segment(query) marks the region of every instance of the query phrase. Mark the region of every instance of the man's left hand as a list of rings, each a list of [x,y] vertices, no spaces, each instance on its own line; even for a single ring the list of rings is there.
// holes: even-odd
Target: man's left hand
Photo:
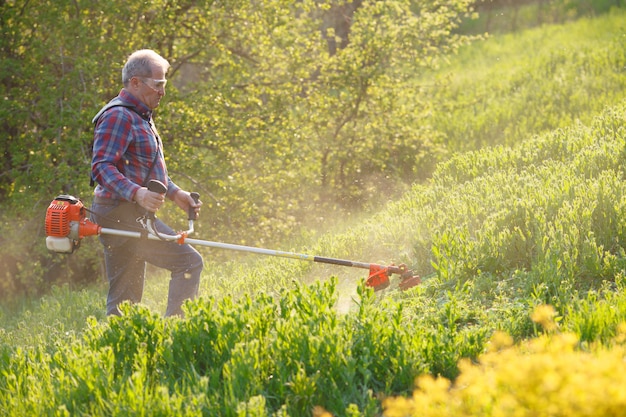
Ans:
[[[197,216],[199,214],[202,203],[200,200],[196,203],[190,195],[190,193],[181,189],[177,191],[174,197],[174,202],[182,209],[187,212],[189,211],[189,208],[193,207]]]

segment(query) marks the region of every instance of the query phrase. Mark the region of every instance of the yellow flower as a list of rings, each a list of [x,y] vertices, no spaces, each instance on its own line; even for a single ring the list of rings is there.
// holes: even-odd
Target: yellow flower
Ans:
[[[320,406],[315,406],[313,409],[313,417],[333,417],[331,413],[330,413],[322,407]]]
[[[513,344],[513,338],[508,334],[504,332],[500,331],[496,331],[490,339],[489,344],[489,352],[495,352],[511,347]]]
[[[557,313],[553,306],[549,305],[538,305],[534,310],[531,316],[532,321],[539,324],[547,331],[551,331],[556,329],[557,325],[555,319]]]

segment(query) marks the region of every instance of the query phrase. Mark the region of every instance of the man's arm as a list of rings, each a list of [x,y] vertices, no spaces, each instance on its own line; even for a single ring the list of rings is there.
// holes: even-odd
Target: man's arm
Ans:
[[[120,167],[124,165],[123,158],[130,144],[131,139],[132,123],[126,109],[120,107],[112,109],[102,116],[95,127],[92,163],[92,174],[96,182],[113,194],[129,201],[133,201],[133,197],[141,187],[130,180],[121,172]]]

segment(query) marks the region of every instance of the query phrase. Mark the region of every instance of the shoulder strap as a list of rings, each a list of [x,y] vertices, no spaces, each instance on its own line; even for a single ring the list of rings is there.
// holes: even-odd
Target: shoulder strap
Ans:
[[[126,107],[134,110],[134,105],[131,104],[122,100],[118,97],[117,96],[100,109],[100,111],[96,114],[92,120],[92,124],[95,125],[98,121],[102,114],[111,108],[115,107],[120,106]],[[95,187],[95,180],[91,174],[90,176],[90,187]]]
[[[101,108],[99,112],[96,114],[92,120],[92,124],[95,125],[104,112],[114,107],[121,106],[129,108],[135,111],[135,107],[133,104],[123,101],[120,97],[115,97],[111,101]]]

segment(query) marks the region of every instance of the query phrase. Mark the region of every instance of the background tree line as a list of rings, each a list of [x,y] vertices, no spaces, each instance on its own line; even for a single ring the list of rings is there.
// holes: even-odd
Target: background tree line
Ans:
[[[73,194],[90,203],[89,170],[92,134],[91,119],[100,107],[120,91],[121,67],[130,52],[143,48],[155,49],[171,62],[167,95],[155,116],[166,148],[171,176],[182,186],[200,192],[205,203],[199,230],[210,239],[267,246],[296,234],[302,228],[322,228],[340,216],[380,206],[414,182],[427,178],[447,152],[444,136],[430,125],[428,91],[411,82],[472,38],[463,29],[479,5],[470,0],[317,1],[313,0],[155,0],[148,2],[73,0],[4,0],[0,2],[0,121],[2,160],[0,181],[0,288],[3,295],[35,293],[45,286],[41,280],[81,282],[99,279],[100,257],[96,239],[84,243],[85,248],[70,257],[51,256],[44,247],[43,217],[48,203],[59,193]],[[174,221],[181,218],[178,212],[164,210],[160,215]]]

